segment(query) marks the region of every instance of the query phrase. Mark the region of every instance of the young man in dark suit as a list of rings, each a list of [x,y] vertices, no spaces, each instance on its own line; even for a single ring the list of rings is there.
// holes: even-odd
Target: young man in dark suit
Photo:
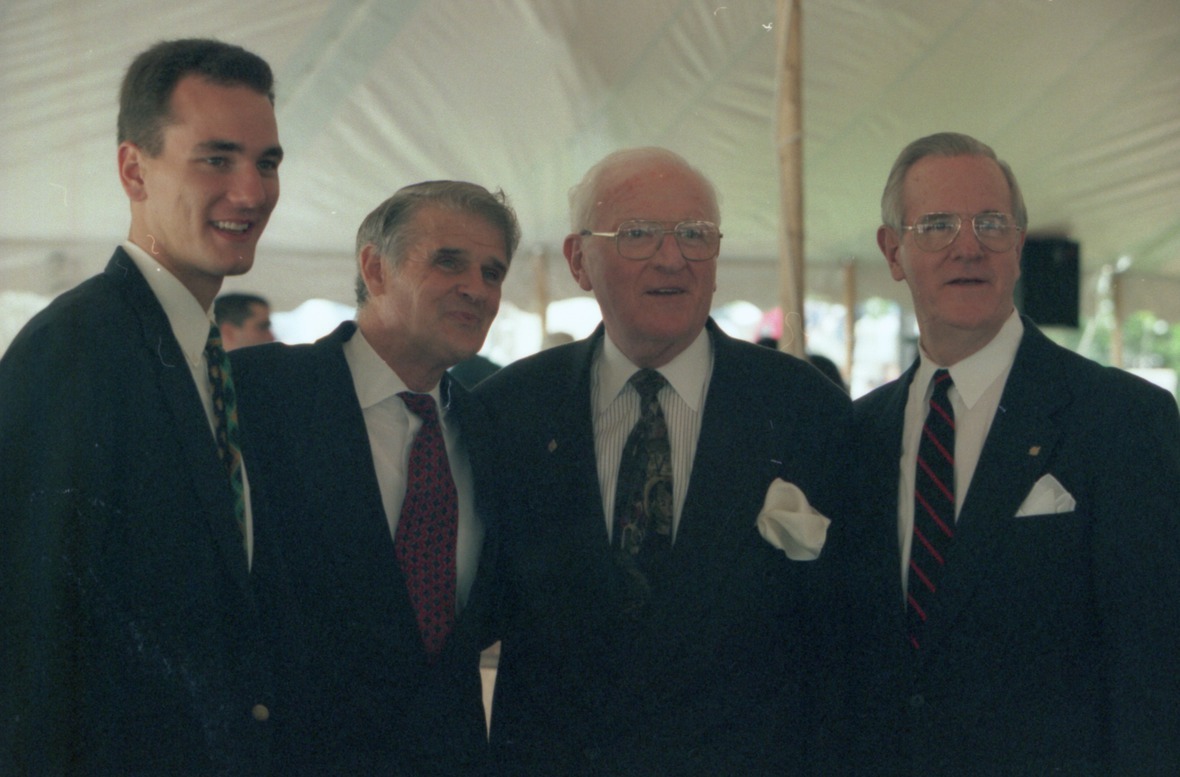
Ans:
[[[681,157],[661,148],[620,151],[597,164],[571,193],[572,231],[563,246],[574,279],[598,300],[604,323],[588,339],[556,347],[508,366],[483,381],[475,392],[496,427],[495,509],[501,531],[502,648],[491,721],[493,755],[504,774],[643,775],[791,774],[804,770],[819,726],[811,704],[820,652],[815,631],[827,616],[819,550],[826,525],[839,503],[850,402],[838,388],[800,359],[726,336],[709,318],[721,235],[713,186]],[[757,523],[768,495],[781,489],[799,491],[822,516],[797,503],[794,518],[815,540],[806,552],[788,554],[761,537]]]
[[[132,212],[129,235],[102,273],[59,297],[25,327],[0,361],[0,618],[0,772],[7,774],[259,774],[270,765],[271,674],[259,610],[272,606],[258,601],[248,479],[223,410],[233,397],[209,373],[224,366],[208,346],[211,336],[211,306],[225,276],[247,272],[279,193],[278,168],[282,156],[273,106],[272,73],[265,61],[241,48],[209,40],[180,40],[157,44],[134,60],[122,84],[118,125],[118,172]],[[214,431],[223,425],[228,433],[220,446]]]
[[[860,712],[872,711],[862,731],[877,770],[893,756],[898,773],[939,775],[1180,774],[1180,456],[1180,422],[1174,397],[1126,372],[1100,366],[1054,344],[1013,307],[1027,214],[1014,174],[987,145],[965,135],[942,133],[917,140],[900,153],[885,188],[878,241],[894,278],[909,285],[920,330],[920,357],[901,378],[858,400],[855,413],[862,490],[859,507],[869,519],[860,548],[878,548],[882,563],[849,564],[876,574],[864,582],[862,601],[877,597],[877,635],[861,642],[881,648],[868,677],[883,681]]]
[[[277,695],[284,715],[276,715],[276,754],[288,774],[468,775],[486,769],[487,743],[479,655],[487,640],[484,566],[492,563],[483,539],[493,533],[475,502],[480,418],[470,412],[466,391],[446,370],[479,351],[499,306],[502,285],[521,234],[504,196],[466,182],[434,181],[404,187],[368,215],[357,232],[357,317],[311,346],[264,345],[233,352],[245,441],[250,450],[259,528],[275,539],[297,591],[296,626],[288,636],[301,654],[280,669]],[[433,429],[434,451],[446,450],[436,470],[417,463],[417,450]],[[412,549],[418,535],[433,539],[429,548]],[[443,491],[417,491],[419,485],[439,486]]]

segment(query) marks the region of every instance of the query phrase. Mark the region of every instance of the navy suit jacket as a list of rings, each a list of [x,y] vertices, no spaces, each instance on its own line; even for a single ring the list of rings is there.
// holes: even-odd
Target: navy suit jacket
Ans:
[[[254,717],[272,704],[270,662],[258,610],[278,606],[261,603],[234,517],[232,492],[188,366],[162,308],[129,256],[118,248],[104,272],[57,298],[23,329],[0,361],[0,618],[0,774],[257,774],[269,768],[270,725]],[[255,568],[268,566],[262,546],[255,557]]]
[[[484,641],[482,570],[440,658],[428,662],[402,574],[397,563],[373,465],[370,442],[342,345],[356,332],[356,323],[346,322],[314,345],[288,346],[275,343],[231,352],[244,443],[252,453],[249,470],[258,533],[279,547],[295,589],[296,618],[278,625],[293,653],[279,669],[275,757],[282,774],[317,774],[456,775],[480,773],[486,766],[487,745],[479,657]],[[477,434],[465,411],[466,393],[456,381],[446,376],[441,393],[450,400],[447,423],[458,422],[478,479]],[[485,551],[480,565],[493,563]]]
[[[491,723],[493,756],[505,774],[791,774],[803,770],[816,718],[810,715],[820,649],[815,634],[826,615],[822,562],[791,562],[759,536],[754,523],[771,482],[778,476],[799,486],[819,511],[834,517],[838,514],[851,400],[809,364],[772,350],[731,339],[709,321],[715,359],[692,474],[666,578],[653,583],[650,599],[639,619],[623,613],[630,594],[626,571],[616,564],[609,544],[597,473],[590,396],[591,363],[604,333],[601,327],[590,339],[551,349],[515,363],[484,380],[473,394],[487,409],[496,426],[496,512],[501,527],[502,645]]]
[[[1025,332],[964,503],[939,592],[930,610],[920,653],[905,645],[896,509],[903,414],[914,366],[901,379],[857,400],[855,416],[862,477],[860,507],[871,518],[859,543],[866,560],[849,568],[865,571],[861,600],[877,603],[876,638],[863,640],[884,649],[868,664],[877,694],[860,708],[883,714],[862,741],[871,743],[876,764],[894,744],[901,774],[1180,774],[1180,420],[1173,396],[1121,370],[1102,367],[1052,343],[1026,318]],[[1039,478],[1053,475],[1077,501],[1074,511],[1017,517],[1019,508]]]

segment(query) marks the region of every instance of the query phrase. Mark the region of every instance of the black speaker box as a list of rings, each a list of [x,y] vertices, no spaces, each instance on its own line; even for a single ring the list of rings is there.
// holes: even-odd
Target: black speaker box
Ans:
[[[1029,238],[1025,241],[1021,257],[1021,276],[1016,285],[1015,300],[1017,308],[1039,325],[1050,326],[1079,327],[1080,249],[1078,242],[1056,238]]]

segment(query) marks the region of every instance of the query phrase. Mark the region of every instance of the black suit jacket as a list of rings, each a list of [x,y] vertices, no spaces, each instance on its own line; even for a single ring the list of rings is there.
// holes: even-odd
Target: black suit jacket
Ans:
[[[849,568],[866,570],[862,602],[876,596],[878,637],[873,642],[883,647],[872,670],[878,694],[861,708],[884,712],[884,740],[898,745],[900,770],[904,774],[1180,774],[1180,419],[1172,396],[1122,371],[1102,367],[1052,343],[1026,318],[1025,332],[959,517],[940,592],[930,610],[920,654],[905,646],[896,509],[903,414],[914,366],[901,378],[856,402],[856,426],[863,478],[860,506],[872,519],[859,547],[880,549],[875,558]],[[1076,509],[1067,513],[1015,517],[1037,480],[1053,475],[1076,499]]]
[[[278,677],[280,715],[276,713],[276,759],[281,773],[456,775],[478,773],[486,763],[486,726],[479,663],[485,606],[481,583],[476,583],[441,656],[432,664],[427,660],[382,505],[365,423],[342,346],[357,330],[351,321],[311,346],[265,345],[231,352],[244,442],[252,454],[249,463],[257,532],[280,548],[298,599],[296,620],[278,625],[293,653]],[[477,436],[464,411],[467,398],[462,386],[447,376],[442,391],[451,403],[447,422],[458,422],[478,478]],[[480,564],[492,563],[486,552]]]
[[[501,527],[502,649],[490,726],[494,759],[505,774],[789,774],[802,770],[816,718],[810,715],[819,652],[814,632],[825,616],[822,562],[792,563],[759,536],[754,523],[771,482],[778,476],[799,486],[819,511],[834,517],[838,512],[850,400],[808,364],[772,350],[731,339],[709,322],[715,360],[690,482],[666,580],[654,582],[650,600],[638,620],[622,613],[630,594],[626,573],[612,559],[598,482],[590,401],[591,363],[603,336],[601,327],[590,339],[551,349],[506,367],[480,384],[474,395],[486,406],[498,429],[496,508]]]
[[[104,272],[59,297],[24,328],[0,361],[0,618],[5,632],[0,644],[0,774],[258,774],[268,766],[270,725],[254,718],[255,706],[272,704],[269,661],[258,615],[259,606],[232,506],[232,492],[191,374],[162,308],[130,258],[119,248]]]

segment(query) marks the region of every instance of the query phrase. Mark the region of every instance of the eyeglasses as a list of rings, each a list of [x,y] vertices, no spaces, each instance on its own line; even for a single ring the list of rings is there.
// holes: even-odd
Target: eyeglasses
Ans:
[[[920,249],[931,252],[941,250],[952,244],[960,232],[964,217],[954,213],[930,213],[920,217],[910,226],[902,227],[902,231],[912,231],[915,243]],[[1003,213],[987,212],[974,215],[970,219],[973,231],[981,244],[987,249],[994,252],[1002,252],[1011,249],[1015,244],[1022,229],[1011,222],[1011,217]]]
[[[635,260],[645,260],[656,254],[666,235],[673,234],[683,257],[690,261],[707,261],[717,256],[722,235],[716,225],[707,221],[682,221],[669,230],[659,221],[629,220],[621,223],[615,232],[596,232],[585,229],[579,233],[584,236],[614,237],[618,253],[625,258]]]

